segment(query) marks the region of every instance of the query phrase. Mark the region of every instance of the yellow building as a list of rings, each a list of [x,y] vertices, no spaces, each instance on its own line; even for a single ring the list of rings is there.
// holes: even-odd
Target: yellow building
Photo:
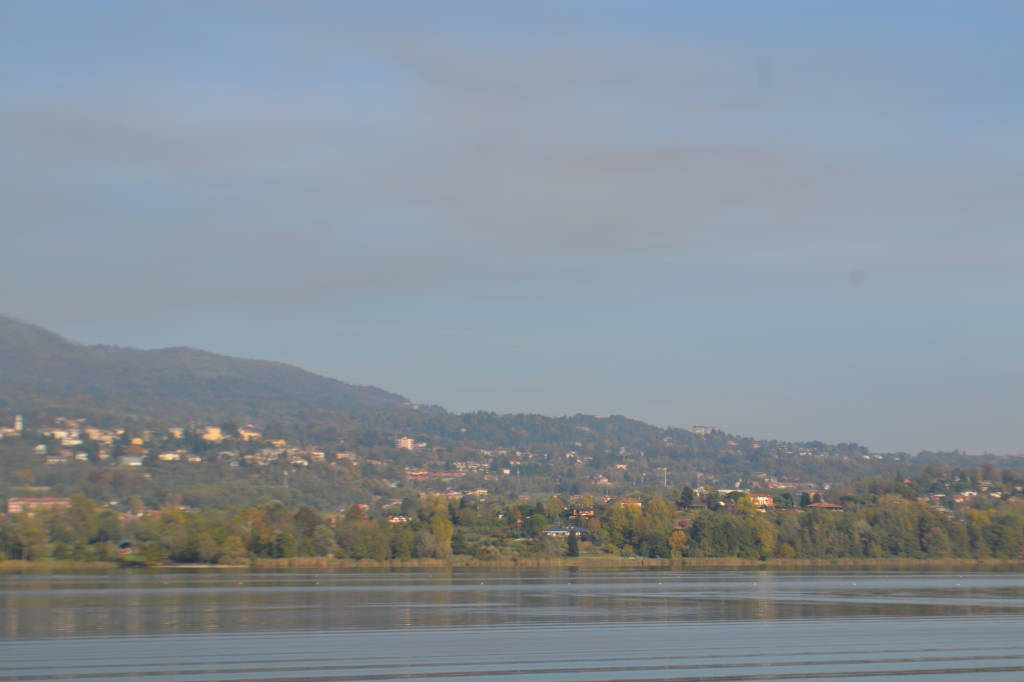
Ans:
[[[239,436],[246,441],[262,438],[262,434],[259,432],[249,428],[243,427],[238,429]]]

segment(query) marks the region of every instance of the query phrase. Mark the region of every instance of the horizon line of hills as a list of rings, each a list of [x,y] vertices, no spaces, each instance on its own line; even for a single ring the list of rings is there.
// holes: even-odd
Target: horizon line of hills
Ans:
[[[661,428],[619,415],[604,417],[583,415],[552,417],[535,414],[451,413],[439,407],[415,405],[401,395],[371,386],[355,385],[319,375],[285,363],[238,358],[186,347],[145,350],[109,345],[86,345],[73,342],[47,329],[0,314],[0,412],[36,415],[40,417],[73,416],[109,423],[124,420],[168,424],[172,422],[230,422],[286,425],[288,431],[318,440],[356,431],[420,435],[467,443],[508,447],[594,447],[642,450],[670,443],[702,456],[729,456],[767,444],[789,444],[801,453],[867,455],[868,449],[854,443],[826,444],[819,441],[792,442],[741,437],[717,431],[699,435],[682,428]]]

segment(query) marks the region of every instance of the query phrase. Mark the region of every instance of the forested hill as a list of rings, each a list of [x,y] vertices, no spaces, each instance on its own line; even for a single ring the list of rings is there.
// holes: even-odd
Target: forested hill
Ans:
[[[358,386],[320,376],[287,364],[236,358],[184,347],[146,350],[109,346],[90,346],[74,343],[40,327],[0,315],[0,409],[34,412],[92,415],[135,415],[169,420],[194,419],[213,423],[219,419],[327,419],[332,413],[368,410],[400,411],[411,409],[410,403],[401,396],[374,387]]]
[[[802,472],[810,460],[799,455],[844,455],[860,462],[867,451],[855,444],[781,443],[734,436],[717,430],[703,437],[681,428],[661,428],[621,416],[599,417],[584,415],[553,417],[533,414],[449,413],[439,408],[417,408],[401,396],[377,388],[348,384],[281,363],[236,358],[189,348],[148,350],[78,344],[37,326],[0,315],[0,415],[25,414],[31,423],[41,424],[56,416],[99,418],[123,426],[125,417],[166,425],[232,422],[269,426],[292,442],[324,443],[341,439],[368,447],[392,445],[396,436],[409,436],[447,447],[534,449],[563,453],[579,451],[581,456],[628,457],[643,452],[653,461],[687,460],[693,467],[766,470],[779,460],[800,460]]]
[[[401,396],[376,388],[352,385],[279,363],[240,359],[188,348],[149,350],[77,344],[41,328],[0,315],[0,424],[7,425],[20,413],[30,434],[0,449],[0,472],[32,469],[36,482],[64,492],[80,490],[82,472],[74,465],[55,467],[48,464],[86,456],[81,465],[110,473],[108,463],[99,464],[97,442],[76,453],[40,433],[58,417],[87,420],[90,425],[125,429],[123,438],[110,448],[115,461],[132,447],[131,440],[152,427],[190,426],[186,441],[162,428],[153,429],[143,450],[182,452],[210,465],[186,470],[197,506],[208,506],[239,489],[238,476],[261,472],[266,495],[281,496],[279,467],[300,455],[274,450],[275,466],[218,469],[217,452],[227,450],[237,455],[265,457],[269,440],[286,440],[291,450],[332,451],[342,447],[373,465],[358,467],[358,477],[347,469],[328,471],[308,461],[304,477],[295,472],[289,489],[297,502],[349,503],[370,493],[384,497],[405,480],[407,466],[427,471],[426,488],[447,485],[438,479],[461,463],[473,485],[511,492],[509,480],[485,480],[483,471],[509,478],[514,468],[515,491],[636,490],[660,480],[738,488],[758,482],[833,482],[936,465],[1023,469],[1023,458],[971,458],[953,453],[921,453],[910,462],[903,454],[877,455],[854,443],[786,442],[743,437],[715,429],[699,434],[680,428],[663,428],[620,416],[599,417],[588,415],[554,417],[532,414],[450,413],[438,408],[413,406]],[[254,424],[268,440],[209,443],[194,434],[205,425]],[[178,492],[178,478],[148,480],[163,493]],[[198,480],[225,482],[206,497],[199,497]],[[53,448],[45,460],[29,454],[28,445]],[[103,500],[118,492],[104,488],[91,491]],[[398,437],[411,439],[413,447],[395,448]]]
[[[551,417],[533,414],[500,415],[483,411],[458,415],[436,408],[415,409],[404,397],[377,388],[352,385],[280,363],[235,358],[189,348],[142,350],[112,346],[89,346],[70,341],[45,329],[0,315],[0,414],[38,416],[42,424],[48,416],[107,417],[116,422],[126,417],[142,418],[166,425],[192,421],[211,424],[227,421],[277,425],[291,440],[311,442],[339,437],[360,439],[368,446],[393,443],[396,435],[409,435],[436,443],[482,447],[541,448],[556,450],[582,449],[613,453],[670,451],[712,457],[749,451],[754,441],[717,432],[704,439],[682,429],[664,429],[620,416],[600,418],[595,416]]]

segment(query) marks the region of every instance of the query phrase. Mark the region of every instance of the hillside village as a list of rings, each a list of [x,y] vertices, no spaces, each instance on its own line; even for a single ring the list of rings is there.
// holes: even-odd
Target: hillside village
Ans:
[[[0,558],[122,561],[135,564],[188,563],[239,563],[295,557],[383,561],[430,560],[518,561],[541,557],[734,557],[752,560],[811,558],[1012,558],[1024,556],[1024,474],[983,461],[967,467],[946,467],[922,455],[907,463],[899,457],[830,451],[747,441],[746,450],[793,449],[790,459],[774,458],[784,469],[793,462],[837,460],[840,473],[854,460],[868,476],[820,480],[789,479],[773,471],[743,471],[744,460],[696,459],[719,466],[715,472],[694,468],[691,461],[656,455],[657,448],[576,441],[571,448],[501,447],[417,434],[356,431],[346,440],[287,439],[274,426],[193,423],[162,427],[93,422],[82,418],[27,419],[13,414],[0,431],[0,495],[6,504],[0,518]],[[712,430],[694,439],[723,439],[725,447],[740,447],[740,441]]]
[[[0,437],[29,439],[38,462],[50,467],[79,463],[99,464],[119,468],[143,468],[156,474],[164,465],[216,463],[232,468],[269,467],[304,469],[311,467],[342,468],[356,470],[370,468],[394,489],[403,486],[453,497],[468,495],[487,497],[488,487],[458,487],[463,479],[476,483],[515,479],[521,483],[524,470],[532,471],[549,462],[592,470],[588,477],[594,492],[619,490],[648,483],[668,485],[668,474],[665,468],[643,473],[639,482],[629,472],[638,468],[644,454],[620,447],[618,459],[603,467],[593,466],[594,457],[571,450],[563,453],[540,452],[507,448],[442,447],[408,436],[398,436],[387,447],[361,447],[296,446],[281,438],[266,437],[257,426],[211,425],[172,426],[161,430],[132,430],[124,427],[104,428],[88,424],[87,419],[59,417],[34,429],[26,429],[22,415],[15,416],[11,427],[0,428]],[[776,479],[765,473],[758,473],[751,481],[768,507],[772,504],[771,492],[829,489],[830,482],[803,483]],[[712,490],[716,476],[697,471],[692,482],[697,490]],[[793,452],[800,457],[822,456],[821,452],[806,447]],[[881,455],[861,455],[865,458],[883,459]],[[726,494],[738,488],[724,488]]]
[[[670,499],[689,487],[701,501],[708,494],[757,496],[777,508],[790,508],[815,496],[825,503],[840,504],[854,482],[880,476],[902,481],[932,467],[981,472],[945,478],[927,491],[957,505],[962,496],[1010,495],[994,473],[1024,470],[1024,457],[968,456],[961,453],[876,453],[856,443],[793,442],[736,435],[706,422],[687,429],[655,426],[620,415],[550,417],[536,414],[452,413],[377,388],[344,383],[285,364],[235,358],[188,348],[149,350],[76,344],[37,326],[0,315],[0,355],[5,391],[0,397],[0,464],[7,474],[0,482],[0,496],[23,496],[36,489],[62,496],[75,492],[120,503],[136,494],[152,507],[173,498],[196,508],[271,500],[329,510],[360,503],[381,511],[396,500],[430,494],[509,500],[557,495],[589,495],[597,499],[659,494]]]
[[[159,484],[163,478],[180,480],[179,471],[192,471],[192,481],[206,473],[216,473],[221,480],[255,475],[280,492],[301,487],[309,475],[370,494],[303,499],[325,511],[343,512],[347,505],[357,504],[372,514],[391,516],[409,496],[441,495],[451,499],[539,499],[556,494],[575,500],[584,495],[592,504],[607,505],[619,499],[636,500],[644,490],[671,497],[683,495],[685,507],[733,505],[743,497],[759,510],[813,508],[842,510],[830,480],[799,481],[757,472],[727,480],[711,472],[695,471],[682,482],[668,466],[650,467],[643,452],[621,446],[613,458],[575,450],[560,452],[444,445],[401,434],[390,442],[299,445],[266,434],[254,424],[187,425],[141,430],[130,425],[97,427],[84,418],[57,417],[28,427],[19,413],[0,429],[0,440],[32,449],[26,467],[13,472],[12,479],[32,479],[33,485],[8,484],[5,494],[14,499],[27,499],[30,492],[75,492],[74,477],[46,474],[80,469],[93,479],[101,471],[137,472],[139,478]],[[920,495],[919,500],[939,509],[947,509],[979,499],[1015,499],[1022,487],[989,481],[988,477],[949,479]],[[841,457],[813,446],[784,449],[797,458]],[[195,502],[188,488],[172,490],[156,484],[152,489],[174,498]],[[857,452],[859,459],[884,463],[898,461],[898,457]],[[703,439],[714,434],[711,426],[693,428]],[[770,445],[753,441],[749,446],[754,451]],[[127,498],[109,501],[115,507],[127,505]],[[571,488],[557,487],[563,480],[572,480]],[[149,499],[154,509],[163,499]]]

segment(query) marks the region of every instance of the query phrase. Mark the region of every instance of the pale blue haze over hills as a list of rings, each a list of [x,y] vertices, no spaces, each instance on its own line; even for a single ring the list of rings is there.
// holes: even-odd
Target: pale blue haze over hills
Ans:
[[[1024,380],[1024,96],[1020,87],[1024,6],[1011,1],[969,2],[492,3],[12,2],[0,3],[0,253],[0,311],[40,324],[77,341],[150,347],[187,345],[233,355],[283,361],[350,382],[369,384],[457,411],[623,414],[663,425],[710,424],[751,437],[860,442],[876,450],[1024,451],[1020,421]]]

